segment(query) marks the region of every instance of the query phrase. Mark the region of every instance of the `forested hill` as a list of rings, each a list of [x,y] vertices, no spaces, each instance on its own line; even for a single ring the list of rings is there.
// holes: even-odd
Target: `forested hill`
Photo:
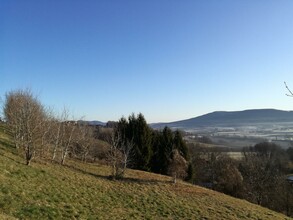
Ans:
[[[233,127],[251,125],[251,126],[259,124],[272,123],[276,124],[279,123],[293,123],[293,111],[286,111],[271,109],[257,109],[255,110],[233,111],[230,112],[226,111],[218,111],[210,113],[197,117],[185,120],[178,121],[167,123],[157,123],[151,124],[152,127],[158,129],[162,128],[166,126],[173,128],[188,129],[192,128],[207,127],[211,126],[214,127],[226,127],[235,126]]]

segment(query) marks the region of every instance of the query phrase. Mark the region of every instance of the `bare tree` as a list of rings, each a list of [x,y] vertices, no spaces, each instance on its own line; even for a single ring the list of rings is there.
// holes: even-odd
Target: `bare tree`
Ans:
[[[243,177],[243,181],[245,192],[245,198],[252,202],[268,207],[271,201],[272,194],[276,187],[278,182],[279,177],[282,175],[282,172],[286,159],[283,155],[283,150],[278,146],[273,143],[267,142],[257,144],[253,147],[243,149],[244,159],[241,163],[239,167]]]
[[[58,149],[59,149],[62,143],[62,138],[63,134],[62,131],[63,131],[62,127],[63,125],[61,120],[55,119],[51,121],[52,125],[51,124],[52,130],[51,134],[52,150],[52,155],[51,160],[54,161],[56,157]]]
[[[184,158],[184,157],[180,155],[179,151],[176,149],[172,151],[173,156],[171,160],[168,168],[168,172],[173,178],[173,183],[176,184],[177,180],[177,178],[185,178],[187,174],[188,163],[187,162]]]
[[[46,119],[43,121],[41,134],[42,134],[41,138],[40,151],[39,153],[42,158],[45,158],[49,156],[51,143],[51,133],[53,128],[53,124],[52,122],[54,118],[53,115],[52,111],[50,109],[46,109]]]
[[[123,177],[126,169],[128,165],[131,160],[131,153],[134,145],[132,141],[131,142],[125,141],[123,140],[120,132],[116,130],[114,130],[108,138],[109,148],[107,155],[108,163],[109,161],[112,171],[112,178],[114,179]]]
[[[72,146],[73,140],[73,135],[76,128],[75,122],[63,122],[64,126],[63,127],[63,139],[61,147],[61,165],[64,165],[65,163],[65,161],[69,153]]]
[[[6,94],[6,99],[4,105],[4,112],[5,118],[11,131],[13,135],[14,141],[16,148],[20,147],[24,150],[26,162],[28,166],[34,157],[40,146],[42,146],[42,138],[44,134],[44,130],[43,127],[47,119],[46,113],[42,105],[37,98],[33,95],[31,91],[27,89],[28,90],[19,90],[10,92]]]
[[[119,168],[121,167],[122,155],[121,151],[119,149],[119,143],[121,139],[120,133],[116,134],[113,132],[109,138],[108,143],[110,144],[108,153],[107,154],[107,158],[112,170],[111,172],[112,174],[112,178],[115,179],[120,176],[121,173]]]
[[[74,121],[70,121],[68,120],[69,116],[69,112],[65,107],[64,109],[60,116],[57,117],[51,121],[52,125],[51,134],[52,154],[51,158],[53,162],[59,154],[60,156],[60,161],[61,165],[64,165],[66,159],[69,153],[72,148],[73,142],[73,137],[76,127],[76,122]]]
[[[7,122],[13,136],[14,143],[16,148],[18,149],[23,139],[22,134],[23,133],[21,129],[23,125],[22,123],[21,125],[21,116],[22,112],[21,108],[18,107],[22,104],[20,104],[19,99],[22,99],[22,95],[23,91],[20,91],[16,92],[11,92],[7,93],[5,97],[4,110],[4,115],[5,119]]]
[[[127,141],[123,143],[122,144],[121,148],[120,148],[122,153],[123,165],[123,166],[122,172],[123,176],[126,169],[131,163],[132,160],[131,160],[133,156],[133,150],[132,152],[134,145],[134,143],[132,139],[131,141]]]
[[[75,139],[76,145],[75,149],[76,153],[77,154],[81,155],[81,158],[83,162],[86,162],[86,158],[90,151],[92,146],[93,146],[95,141],[94,136],[94,132],[93,128],[86,123],[84,122],[79,122],[77,126],[76,135]]]
[[[226,155],[222,155],[217,159],[215,164],[213,168],[215,171],[216,177],[214,180],[213,185],[213,189],[235,197],[242,197],[243,187],[243,179],[242,175],[238,169],[237,166],[237,162],[228,156]]]

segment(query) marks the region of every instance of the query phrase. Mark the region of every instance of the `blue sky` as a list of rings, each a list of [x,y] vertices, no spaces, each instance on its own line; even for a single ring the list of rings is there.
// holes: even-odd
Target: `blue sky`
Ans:
[[[293,89],[293,1],[289,0],[189,0],[123,0],[78,0],[0,0],[0,95],[2,99],[7,91],[30,87],[44,104],[59,110],[66,106],[77,119],[83,116],[88,120],[118,120],[122,115],[127,116],[133,112],[143,112],[148,122],[171,121],[193,117],[214,111],[223,110],[228,111],[261,108],[273,108],[287,110],[293,110],[293,99],[285,96],[286,90],[282,82],[286,81]]]

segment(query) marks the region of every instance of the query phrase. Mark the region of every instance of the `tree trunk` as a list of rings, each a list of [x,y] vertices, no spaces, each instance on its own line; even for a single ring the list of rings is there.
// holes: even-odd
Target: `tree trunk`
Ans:
[[[173,178],[173,182],[175,185],[177,181],[176,174],[174,174]]]
[[[112,177],[114,181],[116,178],[117,173],[116,172],[116,162],[114,162],[113,164]]]
[[[67,154],[67,152],[66,152],[62,155],[61,164],[62,165],[66,164],[65,163],[65,161]]]
[[[26,161],[26,165],[29,166],[31,161],[32,160],[28,159]]]
[[[31,152],[31,146],[26,146],[25,150],[26,164],[26,165],[30,165],[30,163],[33,157],[33,152]]]
[[[56,156],[57,147],[55,147],[53,151],[53,154],[51,160],[54,161]]]

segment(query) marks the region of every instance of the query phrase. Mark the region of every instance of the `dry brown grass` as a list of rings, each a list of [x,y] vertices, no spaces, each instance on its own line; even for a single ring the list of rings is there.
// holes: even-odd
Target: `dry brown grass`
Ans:
[[[203,188],[179,181],[176,185],[172,184],[170,177],[134,170],[127,170],[125,179],[113,181],[108,178],[110,171],[108,166],[97,164],[87,164],[72,160],[69,160],[66,166],[48,163],[33,163],[31,167],[24,165],[24,160],[3,144],[0,148],[0,214],[0,219],[18,218],[23,219],[250,219],[289,219],[283,215],[259,206]]]

